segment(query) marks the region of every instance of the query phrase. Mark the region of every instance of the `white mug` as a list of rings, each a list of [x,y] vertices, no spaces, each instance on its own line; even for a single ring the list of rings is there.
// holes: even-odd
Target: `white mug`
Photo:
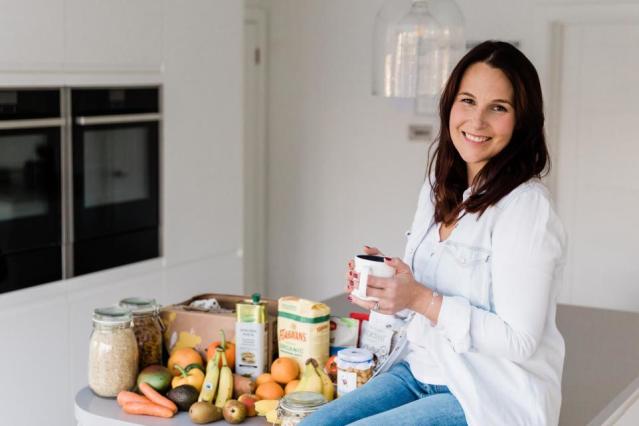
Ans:
[[[390,278],[395,275],[396,269],[393,267],[386,264],[383,256],[369,255],[364,254],[355,256],[355,266],[354,270],[359,274],[359,283],[357,288],[352,291],[352,295],[361,300],[368,301],[375,301],[380,300],[376,297],[366,296],[369,275],[385,278]]]

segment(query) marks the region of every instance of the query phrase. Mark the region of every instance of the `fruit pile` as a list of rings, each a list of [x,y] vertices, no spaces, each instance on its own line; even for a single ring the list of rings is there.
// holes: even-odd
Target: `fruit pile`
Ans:
[[[202,357],[195,349],[186,347],[178,348],[172,352],[166,366],[153,365],[142,370],[138,376],[136,389],[139,393],[127,391],[119,392],[117,399],[118,403],[126,413],[171,418],[179,411],[187,411],[192,422],[198,424],[210,423],[224,418],[228,423],[234,424],[241,423],[248,416],[256,416],[254,404],[258,398],[251,393],[255,390],[255,383],[250,379],[232,373],[235,351],[234,344],[227,342],[221,330],[221,340],[210,345],[207,350],[207,362],[205,370]]]
[[[171,418],[179,411],[187,412],[192,422],[198,424],[210,423],[223,419],[232,424],[242,423],[249,416],[265,416],[267,421],[279,425],[278,410],[280,399],[293,392],[302,391],[320,393],[328,402],[335,398],[335,386],[331,377],[333,364],[327,363],[326,369],[313,358],[308,358],[301,372],[298,362],[291,358],[281,357],[272,362],[270,371],[260,374],[255,381],[232,372],[235,355],[235,346],[225,338],[224,332],[220,330],[221,339],[209,345],[206,352],[206,368],[198,351],[193,348],[183,347],[176,349],[171,353],[166,366],[154,365],[147,367],[138,374],[136,390],[139,392],[121,391],[117,398],[118,403],[126,413]]]

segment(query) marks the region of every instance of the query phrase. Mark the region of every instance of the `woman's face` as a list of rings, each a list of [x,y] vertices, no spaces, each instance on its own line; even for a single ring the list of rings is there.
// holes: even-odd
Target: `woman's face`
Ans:
[[[504,149],[510,141],[515,125],[515,112],[513,106],[513,88],[508,79],[503,72],[484,63],[480,62],[472,65],[465,71],[450,113],[449,130],[454,146],[467,165],[469,185],[475,176],[488,161]]]

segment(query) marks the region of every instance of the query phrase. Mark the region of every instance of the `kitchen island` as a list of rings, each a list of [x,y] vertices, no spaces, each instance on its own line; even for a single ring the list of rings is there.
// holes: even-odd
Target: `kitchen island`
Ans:
[[[566,344],[566,357],[562,382],[563,399],[559,426],[602,425],[639,390],[639,313],[565,305],[558,305],[557,322]],[[75,396],[75,413],[79,426],[119,426],[142,425],[147,426],[170,425],[193,425],[185,412],[171,419],[162,419],[124,414],[114,400],[97,397],[86,387]],[[349,312],[362,310],[346,301],[346,295],[340,295],[322,302],[330,306],[334,315],[346,316]],[[268,425],[263,417],[252,417],[241,424],[249,425]],[[213,424],[227,424],[222,421]]]
[[[193,426],[194,424],[186,412],[180,412],[172,418],[169,419],[147,416],[125,414],[114,399],[98,397],[87,387],[79,391],[75,398],[75,416],[78,426]],[[240,424],[254,426],[264,426],[268,425],[264,417],[250,417]],[[225,425],[229,424],[223,420],[211,423],[213,425]]]

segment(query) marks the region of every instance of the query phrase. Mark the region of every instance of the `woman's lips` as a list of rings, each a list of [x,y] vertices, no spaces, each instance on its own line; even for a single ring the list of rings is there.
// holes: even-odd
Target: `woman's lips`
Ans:
[[[473,134],[462,131],[461,133],[466,140],[473,143],[483,143],[488,141],[492,138],[491,137],[478,135]]]

